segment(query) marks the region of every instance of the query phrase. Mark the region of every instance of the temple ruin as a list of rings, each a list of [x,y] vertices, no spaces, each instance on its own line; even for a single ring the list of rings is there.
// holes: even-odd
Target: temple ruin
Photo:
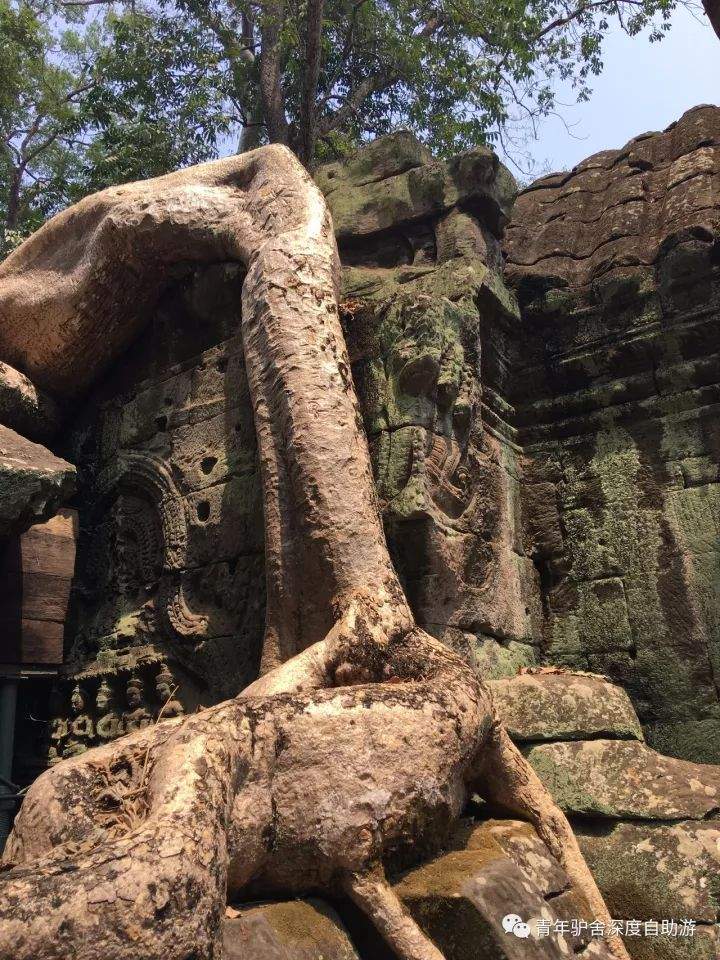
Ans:
[[[570,820],[613,918],[668,924],[656,934],[624,938],[632,960],[711,960],[719,955],[720,745],[720,430],[718,426],[720,273],[720,108],[698,106],[662,133],[649,133],[530,185],[517,196],[512,176],[485,147],[440,162],[403,131],[368,145],[353,158],[322,166],[314,177],[330,210],[341,263],[340,315],[392,561],[419,627],[454,651],[490,686],[508,732]],[[266,603],[263,501],[255,425],[239,321],[246,266],[228,249],[212,249],[201,236],[197,259],[190,229],[168,270],[146,289],[129,268],[112,302],[82,302],[82,330],[63,320],[46,343],[0,314],[0,600],[3,631],[0,677],[0,846],[15,809],[9,798],[63,759],[233,698],[261,672]],[[448,960],[608,957],[564,871],[528,826],[475,801],[444,848],[399,868],[390,880],[406,908]],[[311,897],[233,901],[224,920],[225,960],[381,960],[392,955],[351,905]],[[294,585],[299,613],[291,653],[298,653],[326,631],[313,570]],[[507,936],[497,922],[508,912],[558,922],[587,916],[586,927],[532,943]],[[134,319],[106,342],[100,320],[108,310]],[[693,921],[693,936],[679,934],[682,921]]]

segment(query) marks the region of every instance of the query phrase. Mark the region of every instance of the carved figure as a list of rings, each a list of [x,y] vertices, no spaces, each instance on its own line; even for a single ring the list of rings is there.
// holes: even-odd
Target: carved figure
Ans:
[[[114,692],[107,682],[103,681],[98,690],[96,697],[96,705],[99,716],[96,729],[97,735],[103,741],[113,740],[122,735],[124,731],[121,719],[114,707]]]
[[[75,756],[85,752],[91,744],[94,738],[94,725],[91,716],[85,712],[86,708],[87,696],[83,688],[77,683],[71,694],[70,704],[73,716],[69,724],[69,732],[62,755],[64,757]]]
[[[158,719],[170,719],[183,715],[185,711],[181,703],[173,697],[173,693],[176,689],[176,685],[172,674],[165,663],[156,677],[156,692],[161,705],[158,714]]]
[[[124,731],[128,733],[152,725],[153,717],[145,703],[143,682],[135,677],[131,677],[126,686],[126,698],[129,709],[122,714],[122,720]]]
[[[63,746],[68,734],[68,722],[66,718],[58,717],[51,720],[50,741],[47,754],[47,763],[51,766],[58,762],[62,759],[63,751]]]

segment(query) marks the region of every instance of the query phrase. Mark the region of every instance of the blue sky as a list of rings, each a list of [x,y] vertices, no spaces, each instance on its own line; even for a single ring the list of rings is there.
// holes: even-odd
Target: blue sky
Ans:
[[[686,8],[674,11],[671,30],[661,42],[650,44],[645,36],[630,38],[620,31],[614,32],[606,41],[603,73],[592,82],[593,95],[588,103],[574,104],[572,93],[559,92],[558,99],[573,105],[559,108],[565,121],[572,126],[570,135],[559,118],[547,117],[539,128],[537,141],[528,142],[526,149],[540,168],[535,175],[539,175],[545,170],[565,170],[598,150],[620,147],[632,137],[642,132],[663,129],[690,107],[700,103],[720,103],[720,41],[702,16],[695,19]]]

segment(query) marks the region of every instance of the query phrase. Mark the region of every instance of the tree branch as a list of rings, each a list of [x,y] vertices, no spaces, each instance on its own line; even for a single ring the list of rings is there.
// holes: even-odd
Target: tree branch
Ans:
[[[358,0],[353,5],[349,23],[343,41],[342,51],[338,59],[337,67],[331,76],[327,79],[326,86],[326,96],[323,101],[323,104],[327,102],[342,71],[347,63],[353,48],[354,40],[354,34],[357,22],[358,11],[369,1],[367,0]]]
[[[371,93],[386,89],[395,82],[395,78],[389,78],[384,82],[377,78],[368,77],[350,92],[342,106],[337,110],[318,123],[317,130],[318,136],[325,136],[351,119],[357,112],[364,101]]]
[[[273,5],[272,10],[263,17],[261,29],[260,80],[260,90],[264,114],[270,141],[287,145],[289,140],[289,128],[286,115],[281,73],[282,73],[280,33],[285,16],[285,0],[278,0]]]
[[[317,95],[321,64],[321,46],[324,5],[324,0],[308,0],[306,17],[305,58],[302,95],[300,107],[300,132],[299,157],[306,166],[311,166],[315,145],[317,121]]]
[[[703,6],[706,14],[714,30],[720,39],[720,0],[703,0]]]
[[[557,18],[549,23],[531,39],[531,43],[534,43],[541,39],[549,33],[561,28],[578,19],[586,13],[602,7],[611,8],[619,5],[608,2],[608,0],[596,0],[596,2],[582,4],[573,11],[565,16]],[[627,4],[637,6],[643,6],[643,0],[621,0],[621,4]]]

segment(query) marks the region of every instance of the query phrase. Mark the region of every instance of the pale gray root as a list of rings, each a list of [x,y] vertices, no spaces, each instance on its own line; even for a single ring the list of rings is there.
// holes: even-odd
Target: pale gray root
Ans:
[[[353,901],[369,919],[396,953],[405,960],[444,960],[443,955],[421,930],[416,923],[407,913],[397,896],[389,885],[382,869],[378,867],[374,871],[364,874],[356,874],[348,876],[344,883],[345,890]]]
[[[496,718],[483,761],[478,790],[488,800],[530,822],[550,852],[559,862],[567,874],[572,886],[586,902],[593,918],[603,923],[607,930],[611,930],[611,917],[602,895],[587,865],[569,822],[533,769]],[[616,935],[608,938],[606,942],[614,957],[625,960],[628,955],[620,937]]]
[[[0,959],[5,960],[98,960],[123,960],[127,957],[160,960],[193,956],[205,960],[220,956],[220,932],[225,900],[229,811],[227,785],[233,771],[238,748],[227,728],[206,719],[180,727],[152,760],[152,771],[144,787],[152,810],[143,823],[113,839],[102,839],[104,802],[97,803],[95,825],[89,834],[76,829],[54,831],[52,844],[41,856],[26,860],[22,855],[38,841],[27,842],[27,827],[22,816],[3,860],[7,868],[15,857],[19,865],[0,876]],[[89,774],[88,785],[96,779],[93,765],[99,759],[88,754],[89,764],[75,763],[75,769]],[[42,826],[42,796],[32,796],[35,826]],[[114,758],[118,762],[131,743],[119,743]],[[54,821],[58,811],[48,810],[48,820]]]
[[[440,643],[419,630],[380,637],[383,613],[366,598],[351,616],[323,642],[267,675],[238,699],[149,732],[144,730],[55,766],[33,785],[6,854],[16,865],[0,878],[0,960],[133,959],[128,943],[141,944],[145,960],[184,960],[189,942],[200,960],[219,960],[218,931],[227,893],[238,898],[245,892],[348,890],[403,960],[439,960],[441,953],[405,914],[378,868],[389,849],[421,847],[460,816],[470,793],[475,789],[534,823],[544,841],[569,871],[571,882],[602,919],[607,914],[584,861],[574,858],[575,842],[566,821],[515,747],[496,726],[490,697],[471,669]],[[117,792],[121,800],[142,793],[147,799],[146,817],[117,834],[118,817],[106,815],[106,784],[98,782],[98,770],[113,770],[121,777],[125,763],[133,770]],[[63,818],[62,801],[79,794],[85,797],[81,816]],[[612,945],[616,957],[628,960],[621,943]]]
[[[346,877],[357,878],[350,889],[403,960],[438,960],[440,953],[404,914],[377,869],[391,850],[421,851],[459,818],[471,790],[477,788],[531,821],[601,918],[608,915],[564,817],[496,721],[487,689],[455,654],[417,628],[388,554],[337,306],[337,258],[332,227],[322,196],[295,158],[284,148],[269,148],[92,196],[49,222],[0,266],[0,352],[60,401],[77,398],[136,335],[171,272],[190,261],[237,260],[248,270],[243,290],[242,335],[259,447],[265,514],[268,608],[262,677],[236,699],[151,733],[143,731],[56,765],[32,786],[5,854],[6,874],[0,874],[0,960],[188,960],[219,960],[220,921],[227,893],[337,891]],[[628,960],[619,941],[614,955]]]

